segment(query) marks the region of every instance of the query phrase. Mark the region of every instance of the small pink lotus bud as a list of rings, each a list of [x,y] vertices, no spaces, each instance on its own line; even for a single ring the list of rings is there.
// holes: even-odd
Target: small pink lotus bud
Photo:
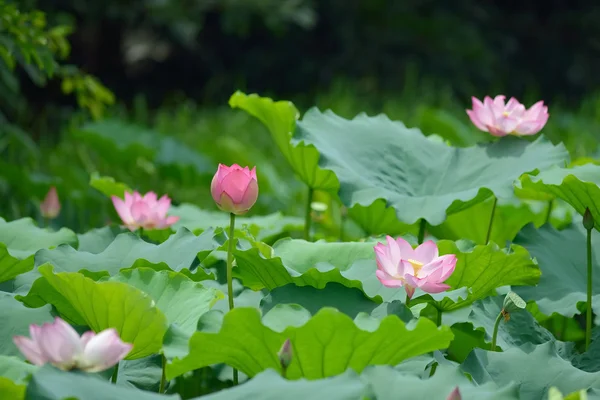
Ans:
[[[487,95],[482,102],[473,96],[472,101],[472,110],[466,110],[466,111],[474,125],[479,129],[489,133],[494,136],[499,136],[514,135],[518,136],[527,135],[533,135],[539,132],[544,126],[549,118],[548,107],[544,105],[544,101],[539,101],[528,109],[513,97],[505,104],[505,95],[498,95],[493,99]]]
[[[61,205],[59,199],[55,186],[51,187],[42,203],[40,205],[40,210],[43,217],[48,219],[52,219],[56,218],[59,214],[61,209]]]
[[[125,226],[132,231],[142,228],[147,230],[158,229],[164,229],[179,221],[179,216],[166,216],[171,205],[171,200],[167,195],[163,195],[159,200],[155,192],[148,192],[143,196],[136,191],[132,194],[125,192],[124,196],[124,200],[116,196],[111,197],[114,206]]]
[[[112,367],[125,357],[132,349],[134,345],[122,342],[116,330],[112,328],[107,329],[97,334],[91,330],[80,336],[68,323],[57,317],[53,323],[45,323],[41,326],[30,324],[30,338],[19,336],[13,337],[13,342],[32,364],[40,366],[49,363],[60,369],[67,370],[78,369],[89,372],[100,372]]]
[[[246,214],[257,200],[259,191],[256,173],[256,166],[251,170],[247,167],[243,168],[236,164],[229,167],[220,163],[218,169],[212,180],[211,187],[211,194],[218,207],[224,211],[238,215]]]
[[[428,293],[439,293],[447,290],[451,287],[444,283],[454,272],[457,260],[455,255],[451,254],[439,256],[438,248],[435,242],[428,240],[414,249],[406,240],[399,238],[395,240],[387,235],[387,246],[379,242],[374,248],[377,264],[376,276],[385,287],[405,287],[408,298],[412,298],[416,287]]]
[[[292,350],[291,343],[289,339],[286,339],[286,340],[283,344],[278,354],[280,364],[283,370],[286,371],[292,360],[293,353]]]
[[[458,386],[450,393],[450,394],[447,398],[447,400],[462,400],[462,397],[459,389]]]

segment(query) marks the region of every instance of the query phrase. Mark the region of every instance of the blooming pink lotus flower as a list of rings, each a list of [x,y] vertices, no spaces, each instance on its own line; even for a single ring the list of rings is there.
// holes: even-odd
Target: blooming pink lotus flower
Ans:
[[[153,192],[148,192],[143,196],[136,191],[132,194],[125,192],[123,200],[116,196],[111,197],[114,206],[125,226],[132,231],[142,228],[147,230],[167,228],[179,220],[178,216],[166,216],[171,204],[171,200],[166,194],[157,200],[157,195]]]
[[[19,336],[13,337],[13,341],[26,358],[33,364],[40,366],[49,363],[63,370],[79,369],[89,372],[97,372],[105,370],[116,364],[126,356],[131,350],[134,345],[122,342],[116,330],[111,328],[97,334],[92,331],[89,331],[80,336],[68,323],[57,317],[53,323],[45,323],[41,326],[30,324],[30,338]]]
[[[466,110],[466,111],[474,125],[481,130],[499,137],[509,135],[533,135],[539,132],[544,126],[549,118],[548,107],[544,105],[544,101],[539,101],[526,110],[525,106],[518,102],[513,96],[505,105],[505,95],[498,95],[493,99],[487,95],[483,102],[472,96],[472,110]]]
[[[374,248],[378,267],[376,275],[383,285],[389,287],[404,287],[409,298],[413,296],[416,287],[428,293],[436,293],[443,292],[451,287],[443,283],[454,271],[456,263],[456,256],[452,254],[439,256],[437,245],[431,240],[425,242],[415,249],[405,240],[401,238],[395,240],[387,235],[387,246],[379,242]]]
[[[239,215],[245,214],[255,203],[258,197],[259,190],[257,181],[256,170],[256,166],[251,170],[247,167],[243,168],[236,164],[229,167],[220,163],[211,184],[211,194],[218,207],[224,211]]]
[[[56,218],[59,214],[61,209],[61,205],[59,199],[56,188],[55,187],[51,187],[48,192],[43,201],[40,205],[40,210],[43,217],[48,219],[52,219]]]

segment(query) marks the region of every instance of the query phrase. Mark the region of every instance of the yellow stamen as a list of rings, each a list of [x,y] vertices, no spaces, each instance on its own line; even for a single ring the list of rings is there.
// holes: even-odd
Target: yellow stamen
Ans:
[[[424,264],[418,261],[411,259],[406,260],[411,264],[414,270],[414,276],[417,276],[418,273],[423,266]]]
[[[503,114],[503,116],[507,117],[511,114],[509,112],[505,111],[501,114]]]

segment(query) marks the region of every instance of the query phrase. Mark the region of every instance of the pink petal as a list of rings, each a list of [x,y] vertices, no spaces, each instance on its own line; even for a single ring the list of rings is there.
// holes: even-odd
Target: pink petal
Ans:
[[[481,121],[479,117],[474,111],[470,110],[466,110],[467,113],[470,119],[475,126],[479,129],[483,131],[487,131],[487,129],[483,123]]]
[[[494,136],[498,137],[502,137],[507,135],[508,133],[495,127],[496,126],[488,125],[487,127],[487,131]]]
[[[413,296],[415,291],[415,287],[414,287],[410,285],[406,284],[404,287],[408,297],[410,300]]]
[[[403,281],[392,277],[388,274],[381,270],[376,270],[376,276],[383,285],[387,287],[402,287],[403,285]]]
[[[43,354],[36,342],[26,337],[22,336],[13,336],[13,342],[24,356],[29,360],[32,364],[40,366],[44,365],[47,361],[46,357]]]
[[[123,200],[116,196],[110,196],[116,211],[124,224],[129,224],[133,222],[133,219],[126,201]],[[127,198],[127,192],[126,195]]]
[[[392,276],[398,274],[398,263],[394,264],[394,263],[389,256],[389,251],[385,251],[389,248],[379,242],[374,248],[375,252],[377,265],[380,270],[384,271],[388,274]]]
[[[252,178],[249,182],[247,187],[243,195],[242,201],[239,207],[243,209],[244,211],[248,211],[256,202],[258,197],[259,192],[259,188],[256,180]]]
[[[96,336],[96,333],[93,331],[87,331],[81,336],[80,341],[82,348],[86,348],[85,347],[90,340]]]
[[[127,356],[133,347],[132,344],[125,343],[120,339],[116,329],[110,328],[99,333],[88,341],[83,351],[83,359],[81,363],[81,368],[88,372],[97,372],[105,370],[111,367]]]
[[[57,192],[56,188],[53,185],[49,190],[43,201],[40,205],[40,210],[42,214],[45,218],[49,218],[52,219],[57,217],[60,212],[61,206]]]
[[[406,260],[402,260],[400,263],[399,270],[398,274],[403,277],[412,276],[415,274],[414,269],[412,263]]]
[[[250,172],[250,177],[255,180],[257,181],[256,168],[257,167],[253,167],[253,168]]]
[[[390,262],[394,265],[397,266],[400,262],[402,258],[402,253],[401,255],[400,247],[396,241],[390,236],[388,236],[390,235],[386,236],[387,246],[386,250],[389,257]]]
[[[229,195],[225,192],[223,192],[220,197],[220,199],[217,203],[217,206],[222,210],[227,212],[234,213],[238,211],[236,205]]]
[[[221,181],[221,187],[223,192],[227,193],[229,197],[233,200],[234,204],[238,205],[244,203],[244,195],[249,184],[251,180],[247,174],[243,171],[238,169],[231,172]]]
[[[163,195],[158,201],[154,209],[154,210],[158,216],[159,215],[163,219],[166,215],[171,205],[171,200],[167,195]]]
[[[60,318],[56,318],[53,324],[46,323],[42,325],[38,344],[43,355],[53,364],[59,367],[68,368],[72,367],[75,357],[82,352],[82,348],[80,342],[80,337],[74,329]]]
[[[165,227],[166,226],[169,226],[174,224],[180,220],[180,217],[178,216],[168,216],[164,222]]]
[[[545,108],[547,112],[547,107],[544,107],[544,102],[542,101],[538,101],[527,110],[523,118],[524,119],[530,121],[538,120],[543,113]]]
[[[146,193],[143,197],[142,200],[152,208],[155,204],[157,201],[157,197],[156,193],[151,191],[151,192]]]
[[[424,264],[428,264],[433,260],[438,257],[439,254],[437,244],[431,240],[428,240],[417,247],[414,251],[414,259]]]
[[[409,242],[404,239],[400,237],[395,241],[398,248],[400,252],[400,258],[405,260],[408,259],[414,259],[415,255],[414,251],[412,247]]]
[[[432,282],[425,278],[422,279],[411,276],[407,276],[405,284],[410,286],[417,287],[427,293],[439,293],[445,291],[451,287],[447,285],[442,283]]]
[[[503,95],[498,95],[494,98],[493,102],[493,106],[495,110],[500,110],[500,112],[503,112],[505,108],[505,96]]]
[[[142,196],[139,192],[135,191],[134,191],[131,202],[130,206],[131,205],[136,202],[143,201],[143,197]]]
[[[136,201],[131,207],[131,214],[136,223],[142,223],[147,220],[150,215],[151,211],[150,207],[143,201]]]
[[[462,400],[462,397],[458,385],[449,395],[446,400]]]
[[[496,122],[495,127],[499,130],[506,133],[507,134],[511,133],[515,130],[519,123],[519,120],[510,116],[505,116],[503,115],[497,118],[496,117]]]
[[[217,172],[214,176],[211,182],[211,197],[212,195],[214,201],[219,205],[222,192],[221,184],[220,180],[218,176],[220,172]]]

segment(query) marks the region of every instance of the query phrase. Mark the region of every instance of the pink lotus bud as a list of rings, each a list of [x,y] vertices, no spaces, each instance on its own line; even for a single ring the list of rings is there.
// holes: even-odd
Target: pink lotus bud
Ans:
[[[549,118],[548,107],[544,105],[544,101],[539,101],[526,110],[524,105],[520,104],[513,96],[505,105],[505,95],[498,95],[493,100],[488,96],[485,97],[483,102],[472,96],[472,110],[465,110],[476,127],[495,136],[518,135],[533,135],[539,132],[544,126]]]
[[[147,230],[167,228],[179,220],[179,216],[166,216],[171,204],[171,200],[166,194],[157,200],[157,195],[153,192],[148,192],[143,196],[136,191],[132,194],[125,192],[123,200],[116,196],[111,197],[114,206],[125,226],[132,231],[142,228]]]
[[[41,213],[44,218],[52,219],[56,218],[59,214],[61,209],[61,205],[59,199],[56,188],[53,185],[49,190],[43,201],[40,205],[40,209]]]
[[[224,211],[239,215],[245,214],[255,203],[258,197],[259,192],[256,173],[256,166],[251,170],[247,167],[243,168],[236,164],[229,167],[220,163],[211,184],[211,193],[214,200],[219,208]]]
[[[450,288],[444,281],[449,278],[454,271],[457,259],[455,255],[451,254],[439,256],[437,245],[431,240],[425,242],[415,249],[405,240],[401,238],[395,240],[387,235],[387,246],[379,242],[374,248],[378,267],[375,275],[385,287],[404,287],[409,298],[413,296],[416,287],[428,293],[440,293]]]
[[[13,341],[26,358],[33,364],[40,366],[49,363],[63,370],[78,369],[89,372],[97,372],[105,370],[115,365],[131,351],[133,345],[121,341],[116,330],[112,328],[103,331],[98,334],[89,331],[80,336],[68,323],[57,317],[53,323],[45,323],[41,326],[30,325],[30,338],[19,336],[13,337]]]
[[[291,363],[293,354],[292,351],[291,343],[289,339],[286,339],[286,340],[283,344],[278,354],[279,359],[281,367],[285,371]]]
[[[462,397],[459,389],[458,386],[448,395],[447,400],[462,400]]]

